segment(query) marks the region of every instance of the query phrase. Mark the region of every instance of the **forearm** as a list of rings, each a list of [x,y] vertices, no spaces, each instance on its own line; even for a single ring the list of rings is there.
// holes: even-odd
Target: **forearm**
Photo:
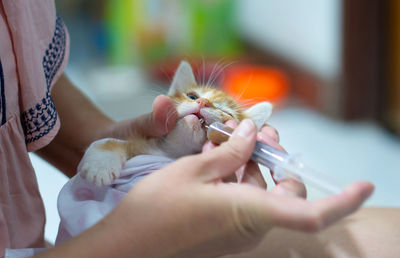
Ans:
[[[76,168],[85,150],[90,143],[97,139],[104,137],[106,129],[110,127],[114,122],[100,111],[86,96],[84,96],[63,74],[53,87],[51,94],[56,106],[61,123],[60,131],[50,144],[38,151],[37,154],[42,157],[55,166],[67,175],[71,177],[75,174]]]
[[[123,202],[105,218],[98,223],[81,234],[61,244],[56,246],[37,256],[38,258],[55,257],[97,257],[95,258],[107,257],[177,257],[183,243],[175,243],[178,239],[174,234],[179,228],[177,224],[171,224],[164,218],[160,218],[157,213],[151,212],[144,214],[141,204],[146,207],[148,204],[144,199],[140,204],[135,200],[129,200],[129,197],[121,201]],[[176,225],[175,229],[171,228]]]
[[[48,250],[35,257],[45,258],[46,257],[99,257],[121,257],[120,253],[126,253],[131,251],[131,256],[134,257],[134,250],[126,250],[131,248],[130,244],[125,243],[124,238],[120,237],[125,232],[118,232],[118,231],[123,223],[116,223],[111,217],[111,219],[107,217],[81,234],[71,239]],[[128,235],[134,235],[137,233],[131,233]],[[124,241],[118,241],[121,239]]]

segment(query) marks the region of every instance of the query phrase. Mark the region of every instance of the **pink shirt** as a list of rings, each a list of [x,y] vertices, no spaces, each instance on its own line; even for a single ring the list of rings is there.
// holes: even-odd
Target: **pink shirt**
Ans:
[[[28,155],[28,151],[36,151],[49,143],[57,133],[60,125],[59,118],[50,94],[51,89],[57,79],[62,73],[67,62],[69,43],[68,33],[62,21],[56,14],[54,0],[29,1],[25,0],[0,0],[0,7],[0,257],[4,256],[4,248],[42,247],[44,243],[44,230],[45,216],[43,203],[38,188],[36,177]]]

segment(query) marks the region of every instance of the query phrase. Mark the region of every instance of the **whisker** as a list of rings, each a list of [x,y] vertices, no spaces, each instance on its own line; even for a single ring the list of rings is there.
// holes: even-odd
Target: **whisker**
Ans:
[[[206,84],[204,85],[208,88],[210,88],[212,85],[210,83],[213,79],[214,76],[216,72],[219,68],[219,63],[223,61],[223,59],[219,60],[215,63],[211,72],[209,76]]]
[[[165,95],[166,93],[165,89],[162,88],[157,86],[157,88],[151,87],[146,88],[146,91],[150,93],[152,93],[158,95]]]
[[[196,61],[195,67],[197,67],[196,75],[195,80],[196,78],[197,83],[201,85],[202,81],[202,77],[201,70],[198,68],[199,66]]]
[[[221,64],[219,68],[217,69],[216,70],[214,75],[210,83],[210,85],[214,85],[215,83],[218,79],[221,74],[222,73],[226,70],[225,69],[234,63],[234,61],[228,62],[224,64],[223,63],[224,59],[222,59],[221,62]]]
[[[168,73],[164,68],[160,68],[160,70],[164,75],[167,79],[167,80],[169,83],[170,85],[172,82],[173,78],[174,77],[169,74]]]
[[[219,64],[223,62],[224,58],[221,58],[221,60],[218,60],[214,65],[210,75],[208,79],[206,84],[204,85],[207,87],[211,86],[210,83],[210,81],[214,80],[213,79],[214,74],[215,75],[214,73],[219,69],[218,66],[221,65]]]
[[[218,78],[222,72],[224,72],[225,69],[230,66],[238,62],[239,61],[232,61],[228,63],[223,66],[222,67],[216,74],[214,79],[211,81],[211,85],[212,83],[213,85]]]
[[[240,102],[240,106],[244,107],[248,107],[254,105],[256,103],[263,101],[268,101],[264,99],[266,98],[260,97],[256,97],[249,99],[245,100],[241,100]]]
[[[204,84],[206,78],[205,63],[204,55],[202,53],[202,62],[203,74],[203,78],[201,84]]]
[[[177,113],[176,109],[174,112],[174,110],[170,110],[167,114],[167,115],[165,122],[165,126],[164,124],[166,132],[168,129],[168,122],[171,117],[176,113]]]
[[[242,91],[237,98],[240,100],[243,95],[248,88],[253,77],[253,74],[251,74],[246,84],[246,85]]]

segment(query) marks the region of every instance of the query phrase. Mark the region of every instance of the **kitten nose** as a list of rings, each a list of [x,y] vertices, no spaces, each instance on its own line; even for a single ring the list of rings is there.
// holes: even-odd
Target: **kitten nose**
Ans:
[[[208,99],[204,98],[199,98],[195,101],[200,105],[200,108],[207,107],[211,106],[210,105],[210,103]]]

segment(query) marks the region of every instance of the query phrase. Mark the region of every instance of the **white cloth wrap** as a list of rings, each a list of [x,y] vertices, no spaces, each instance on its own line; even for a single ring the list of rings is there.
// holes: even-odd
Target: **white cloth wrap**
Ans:
[[[174,160],[162,156],[146,155],[139,155],[127,161],[122,169],[120,177],[114,181],[113,185],[105,186],[97,186],[88,182],[79,174],[73,177],[62,189],[59,195],[57,204],[59,213],[61,219],[56,244],[58,244],[68,239],[77,235],[95,224],[107,215],[121,200],[132,187],[145,176],[165,166]]]

